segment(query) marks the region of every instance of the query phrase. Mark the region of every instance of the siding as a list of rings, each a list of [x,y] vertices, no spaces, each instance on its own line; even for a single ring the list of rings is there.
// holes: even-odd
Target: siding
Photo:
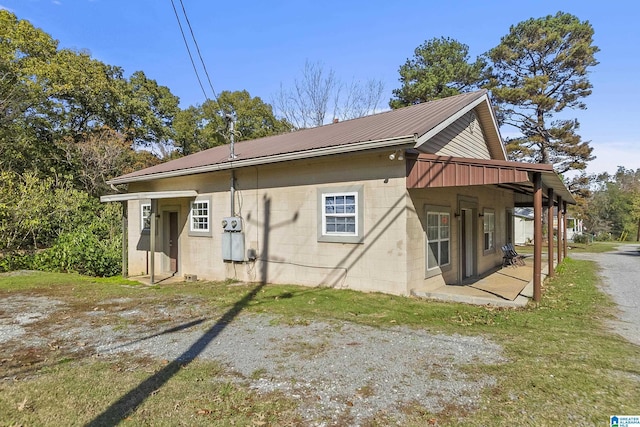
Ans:
[[[492,159],[486,144],[483,129],[474,112],[470,111],[427,142],[424,147],[427,152],[438,155],[482,159]]]

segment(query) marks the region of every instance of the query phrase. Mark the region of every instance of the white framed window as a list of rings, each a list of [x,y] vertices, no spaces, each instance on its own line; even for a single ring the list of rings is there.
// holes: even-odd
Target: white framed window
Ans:
[[[354,185],[334,188],[319,188],[317,191],[318,199],[318,241],[323,242],[352,243],[363,243],[363,185]]]
[[[190,217],[190,231],[196,233],[210,233],[210,204],[209,200],[197,200],[191,202]]]
[[[427,228],[426,232],[427,248],[427,271],[431,271],[450,264],[450,213],[446,211],[427,210],[426,216]]]
[[[347,193],[333,193],[323,194],[322,199],[323,202],[322,213],[323,235],[357,236],[358,224],[358,196],[357,192],[349,192]]]
[[[484,251],[490,251],[495,249],[495,214],[493,210],[484,210],[483,215],[483,232],[484,240],[483,247]]]
[[[150,232],[151,220],[151,203],[140,203],[141,225],[141,231],[146,232]]]

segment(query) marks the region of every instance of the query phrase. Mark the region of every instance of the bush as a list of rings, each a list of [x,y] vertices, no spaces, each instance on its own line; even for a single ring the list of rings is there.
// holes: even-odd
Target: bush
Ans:
[[[35,257],[33,253],[27,252],[22,253],[18,252],[12,252],[6,254],[0,255],[0,273],[5,272],[20,270],[30,270],[34,269],[34,259]]]
[[[579,244],[588,244],[592,242],[592,237],[590,234],[582,233],[580,234],[575,234],[572,239],[574,243]]]
[[[119,274],[121,270],[121,248],[116,239],[109,239],[101,240],[89,229],[82,229],[62,234],[53,246],[37,254],[34,261],[34,265],[37,269],[49,271],[72,272],[94,276],[111,276]]]

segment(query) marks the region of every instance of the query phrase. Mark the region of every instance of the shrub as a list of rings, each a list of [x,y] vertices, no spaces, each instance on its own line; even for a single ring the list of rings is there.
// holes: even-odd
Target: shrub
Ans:
[[[53,246],[37,254],[33,265],[38,269],[50,271],[71,272],[94,276],[112,276],[120,273],[121,265],[121,246],[116,239],[107,239],[101,240],[90,228],[86,228],[62,234]]]

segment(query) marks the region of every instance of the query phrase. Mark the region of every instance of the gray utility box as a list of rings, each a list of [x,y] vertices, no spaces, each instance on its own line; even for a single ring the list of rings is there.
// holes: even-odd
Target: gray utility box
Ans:
[[[238,217],[228,217],[223,219],[222,224],[224,232],[222,234],[222,256],[224,261],[244,262],[245,258],[245,238],[243,230],[242,218]]]

